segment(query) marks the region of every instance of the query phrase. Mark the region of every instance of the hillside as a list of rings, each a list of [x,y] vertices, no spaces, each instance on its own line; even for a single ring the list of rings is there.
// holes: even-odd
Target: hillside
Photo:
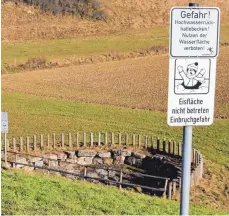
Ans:
[[[165,0],[144,0],[140,1],[136,0],[100,0],[103,4],[103,9],[107,16],[106,21],[97,21],[70,15],[60,15],[53,16],[53,14],[41,12],[39,8],[20,4],[16,5],[10,2],[2,5],[2,42],[40,39],[49,38],[73,38],[78,36],[93,35],[101,35],[118,34],[127,31],[132,31],[136,29],[149,28],[160,26],[168,25],[169,19],[169,9],[175,5],[188,5],[188,1],[175,1],[169,2]],[[217,6],[221,8],[221,24],[229,24],[229,2],[222,0],[212,1],[202,0],[198,2],[205,6]]]

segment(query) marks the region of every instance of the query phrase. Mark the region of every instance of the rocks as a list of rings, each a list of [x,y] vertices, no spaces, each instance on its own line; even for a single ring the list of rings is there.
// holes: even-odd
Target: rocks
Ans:
[[[124,157],[129,156],[131,155],[131,151],[127,149],[115,149],[113,150],[112,151],[113,155],[116,156],[120,156],[120,155]]]
[[[110,158],[111,156],[111,152],[98,152],[98,156],[102,158]]]
[[[67,154],[67,158],[71,159],[75,159],[76,158],[76,154],[75,151],[66,151],[65,153]]]
[[[42,156],[44,157],[42,158],[47,158],[57,160],[58,159],[56,154],[46,154]]]
[[[95,172],[91,171],[87,173],[87,177],[96,178],[100,178],[100,176]]]
[[[90,157],[79,157],[77,161],[77,164],[82,165],[91,165],[93,163],[92,160],[94,158]]]
[[[111,178],[115,177],[116,173],[116,171],[110,170],[108,172],[108,177],[112,177]]]
[[[114,164],[117,165],[123,165],[125,160],[125,157],[121,155],[117,155],[119,156],[115,156],[114,159]]]
[[[23,165],[22,164],[25,164],[27,165],[28,163],[26,159],[27,158],[22,157],[18,157],[16,161],[16,163],[23,163],[21,164],[17,164],[16,164],[15,168],[21,168],[25,166]]]
[[[105,158],[103,159],[104,165],[112,165],[113,163],[113,159],[111,158]]]
[[[92,150],[79,150],[78,153],[78,157],[93,157],[98,153],[96,151]]]
[[[42,157],[34,157],[28,156],[27,160],[28,160],[29,163],[34,163],[38,161],[41,161],[42,159]]]
[[[108,171],[104,169],[97,169],[95,170],[97,174],[98,174],[102,177],[107,177],[108,175]]]
[[[45,166],[47,166],[51,168],[54,168],[58,166],[58,161],[54,160],[50,160],[45,158],[43,160]]]
[[[67,159],[64,161],[71,163],[77,163],[77,158],[76,157],[73,159]]]
[[[41,168],[44,164],[44,162],[43,161],[38,161],[34,162],[35,167],[36,166],[40,166]]]
[[[136,158],[132,156],[130,157],[126,157],[125,162],[126,164],[137,167],[141,167],[142,163],[142,159]]]
[[[125,159],[125,163],[129,165],[134,166],[135,164],[136,158],[134,157],[126,157]]]
[[[62,160],[66,160],[67,159],[67,155],[66,154],[61,152],[62,153],[58,153],[57,155],[57,159]]]
[[[103,164],[103,159],[99,157],[95,157],[93,160],[93,164],[97,165],[102,164]]]
[[[122,149],[121,154],[122,156],[126,157],[127,156],[131,156],[131,151],[127,149]]]
[[[136,152],[132,152],[132,156],[136,158],[143,159],[147,156],[146,155]]]

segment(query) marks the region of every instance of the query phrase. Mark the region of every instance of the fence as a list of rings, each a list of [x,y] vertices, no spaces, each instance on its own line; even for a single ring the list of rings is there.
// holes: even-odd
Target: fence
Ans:
[[[41,135],[37,137],[35,134],[32,138],[28,136],[26,138],[22,137],[17,138],[13,137],[11,143],[7,139],[7,151],[20,152],[20,153],[27,152],[36,152],[42,150],[68,150],[85,148],[104,147],[108,147],[112,148],[117,147],[127,147],[137,149],[150,149],[154,153],[158,153],[165,154],[171,157],[178,157],[181,161],[182,155],[182,146],[181,142],[179,142],[163,139],[157,138],[150,136],[145,136],[133,134],[128,134],[108,132],[102,133],[88,133],[84,132],[80,133],[77,132],[76,134],[68,133],[66,140],[66,134],[62,133],[58,136],[54,132],[51,136],[49,135]],[[198,184],[203,175],[203,157],[201,153],[195,149],[191,151],[192,157],[191,185],[192,186]],[[177,179],[169,180],[166,184],[168,197],[171,198],[176,195],[177,191],[181,189],[181,179],[180,175]]]
[[[139,148],[150,148],[156,151],[181,156],[182,152],[182,147],[181,142],[177,142],[169,140],[157,138],[150,136],[145,136],[133,134],[112,133],[88,133],[85,132],[81,133],[77,133],[73,135],[72,133],[68,133],[66,140],[66,134],[62,133],[58,136],[54,133],[51,135],[42,135],[38,136],[34,135],[31,137],[21,137],[17,138],[13,137],[11,141],[7,141],[8,145],[6,149],[20,152],[25,151],[29,152],[32,151],[50,149],[48,150],[63,149],[76,149],[84,147],[96,147],[94,146],[103,147],[110,147],[119,146]]]

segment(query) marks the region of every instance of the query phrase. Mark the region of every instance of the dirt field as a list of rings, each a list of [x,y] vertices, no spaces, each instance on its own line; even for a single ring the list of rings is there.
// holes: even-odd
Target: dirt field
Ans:
[[[168,60],[168,55],[162,53],[162,55],[132,59],[127,60],[92,64],[63,68],[40,70],[2,76],[2,91],[18,92],[49,97],[62,98],[79,101],[92,102],[103,104],[117,105],[126,107],[148,109],[156,111],[161,111],[165,112],[167,108]],[[229,118],[229,94],[228,90],[229,82],[229,76],[227,72],[229,65],[228,59],[229,51],[229,47],[221,47],[220,56],[218,60],[217,75],[216,104],[216,117],[221,118]]]

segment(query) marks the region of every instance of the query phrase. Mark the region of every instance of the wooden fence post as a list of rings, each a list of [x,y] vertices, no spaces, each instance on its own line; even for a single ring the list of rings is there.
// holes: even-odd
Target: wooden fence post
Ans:
[[[163,198],[166,198],[166,192],[168,183],[168,179],[166,179],[165,182],[164,190],[163,194]]]
[[[53,133],[53,149],[57,148],[56,147],[56,135],[57,134]]]
[[[29,136],[27,136],[26,139],[26,149],[28,153],[30,150],[30,143]]]
[[[84,174],[83,178],[84,176],[84,182],[86,179],[85,178],[87,174],[87,167],[85,165],[84,170]]]
[[[17,153],[15,152],[14,158],[15,158],[14,162],[16,163],[13,163],[13,168],[16,168],[17,157]]]
[[[114,133],[112,131],[111,138],[111,145],[114,145]]]
[[[61,133],[61,147],[64,148],[64,133]]]
[[[118,136],[119,142],[120,147],[122,143],[121,137],[122,139],[122,136],[120,132]]]
[[[34,135],[33,138],[33,150],[36,151],[36,135]]]
[[[76,145],[78,149],[79,146],[79,133],[77,131],[76,136]]]
[[[135,134],[133,134],[132,137],[132,143],[134,147],[135,145]]]
[[[178,142],[178,156],[181,156],[181,144],[182,143]]]
[[[175,197],[176,193],[176,182],[174,180],[172,185],[173,189],[173,194]]]
[[[47,149],[51,148],[50,147],[50,135],[48,133],[47,138]]]
[[[16,144],[16,140],[14,136],[12,140],[13,144],[13,151],[16,152],[17,151]]]
[[[20,146],[19,151],[23,151],[23,137],[20,137]]]
[[[101,146],[101,133],[99,131],[98,136],[98,146]]]
[[[181,191],[181,183],[182,185],[181,177],[177,178],[179,179],[179,188]]]
[[[42,150],[44,146],[43,135],[40,135],[40,147]]]
[[[86,147],[86,133],[84,131],[83,136],[83,146]]]
[[[169,140],[168,143],[168,153],[171,154],[171,140]]]
[[[105,146],[108,145],[108,135],[106,131],[105,135],[104,140],[105,138]]]
[[[172,182],[169,182],[168,193],[168,198],[171,199],[172,197]]]
[[[151,136],[151,148],[154,149],[154,138],[155,137]]]
[[[166,141],[167,140],[163,139],[163,153],[166,153]]]
[[[71,149],[72,147],[72,135],[73,134],[69,133],[68,138],[68,144]]]
[[[90,138],[91,144],[90,144],[92,148],[93,146],[93,133],[91,131],[90,136]]]
[[[157,141],[157,151],[160,151],[160,138],[158,136]]]
[[[177,142],[173,141],[173,155],[177,154],[176,153],[176,143]]]
[[[141,135],[138,135],[138,147],[142,146],[141,145]]]
[[[125,143],[127,147],[128,145],[128,134],[126,134],[126,140]]]
[[[192,152],[192,161],[195,166],[195,149],[193,147]]]
[[[145,136],[145,149],[149,148],[148,147],[148,136]]]
[[[121,182],[122,184],[123,175],[122,168],[120,171],[120,180],[119,189],[122,189],[122,185]]]

